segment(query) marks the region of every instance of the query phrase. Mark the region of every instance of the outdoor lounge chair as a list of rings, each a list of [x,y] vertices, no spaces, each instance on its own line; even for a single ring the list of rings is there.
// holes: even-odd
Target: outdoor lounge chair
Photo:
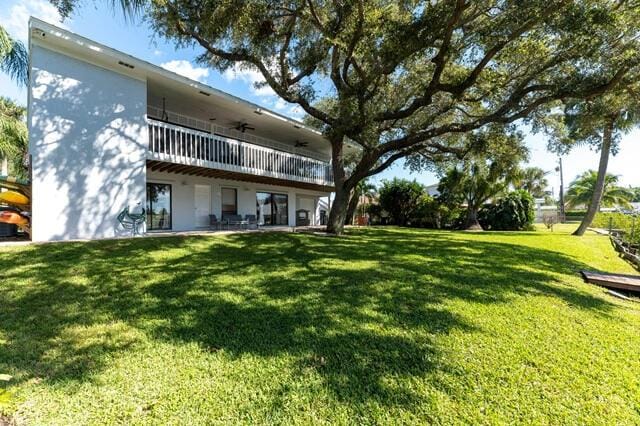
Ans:
[[[254,229],[258,229],[258,223],[256,215],[250,214],[246,214],[245,217],[246,224],[249,229],[254,228]]]

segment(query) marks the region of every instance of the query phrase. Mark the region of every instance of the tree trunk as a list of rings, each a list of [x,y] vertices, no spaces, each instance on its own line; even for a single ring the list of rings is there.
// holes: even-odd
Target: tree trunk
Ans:
[[[327,232],[338,235],[342,234],[344,228],[345,220],[347,213],[350,191],[345,189],[343,185],[336,185],[335,196],[330,212],[327,227]]]
[[[467,216],[465,224],[465,230],[476,231],[481,231],[483,230],[478,220],[478,213],[479,209],[477,207],[469,206],[467,212]]]
[[[597,179],[591,201],[580,225],[577,230],[573,232],[573,235],[582,236],[591,224],[598,210],[603,193],[612,141],[612,137],[614,122],[614,118],[611,118],[604,128],[602,142],[599,164]]]
[[[332,168],[333,172],[335,197],[330,210],[326,232],[339,235],[343,232],[347,210],[352,188],[345,185],[346,179],[344,168],[343,147],[343,136],[339,134],[331,134],[327,136],[331,142],[332,148]]]
[[[351,196],[348,203],[348,205],[345,220],[345,225],[353,225],[353,218],[357,208],[359,199],[359,195],[357,190],[353,190]]]

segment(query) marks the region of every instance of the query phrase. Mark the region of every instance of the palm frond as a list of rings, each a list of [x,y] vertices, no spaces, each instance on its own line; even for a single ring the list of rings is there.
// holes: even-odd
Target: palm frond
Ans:
[[[24,86],[28,85],[28,55],[27,50],[22,42],[12,39],[4,28],[0,25],[0,70],[8,75],[19,84]]]
[[[28,141],[28,136],[26,123],[24,119],[25,113],[25,108],[21,107],[9,99],[0,97],[0,158],[7,158],[12,166],[13,174],[21,176],[25,175],[26,171],[22,165],[25,156],[27,151]]]
[[[570,185],[566,193],[565,199],[568,207],[573,208],[582,205],[587,205],[591,202],[597,181],[597,172],[593,170],[589,170],[578,176]],[[619,177],[612,174],[606,174],[603,191],[600,205],[604,207],[613,207],[617,206],[624,207],[629,207],[629,203],[633,198],[633,192],[626,188],[618,186]]]

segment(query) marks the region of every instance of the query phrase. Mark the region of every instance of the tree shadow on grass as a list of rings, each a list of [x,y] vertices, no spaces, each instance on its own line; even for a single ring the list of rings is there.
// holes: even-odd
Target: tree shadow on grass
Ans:
[[[589,267],[561,253],[512,244],[474,241],[442,233],[375,229],[337,239],[295,234],[239,234],[222,237],[156,238],[31,246],[26,250],[0,252],[0,269],[3,273],[0,331],[6,343],[0,346],[0,371],[10,371],[18,382],[38,377],[48,381],[88,380],[107,365],[108,359],[121,351],[131,350],[144,335],[158,341],[197,343],[206,351],[224,350],[230,358],[251,354],[267,359],[285,354],[295,357],[300,374],[315,371],[338,399],[358,403],[372,400],[379,404],[408,406],[427,403],[402,378],[425,378],[436,370],[448,370],[446,355],[434,339],[451,331],[483,332],[446,307],[447,302],[458,300],[482,304],[506,303],[518,295],[537,294],[558,298],[575,308],[607,316],[613,305],[582,290],[559,283],[558,277]]]

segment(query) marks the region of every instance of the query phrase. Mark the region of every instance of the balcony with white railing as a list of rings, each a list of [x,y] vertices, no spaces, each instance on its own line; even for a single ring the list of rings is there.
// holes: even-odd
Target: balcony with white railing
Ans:
[[[147,157],[150,160],[225,171],[237,174],[257,176],[274,179],[328,187],[333,185],[332,172],[330,163],[313,158],[220,135],[151,118],[147,118],[149,138]]]

